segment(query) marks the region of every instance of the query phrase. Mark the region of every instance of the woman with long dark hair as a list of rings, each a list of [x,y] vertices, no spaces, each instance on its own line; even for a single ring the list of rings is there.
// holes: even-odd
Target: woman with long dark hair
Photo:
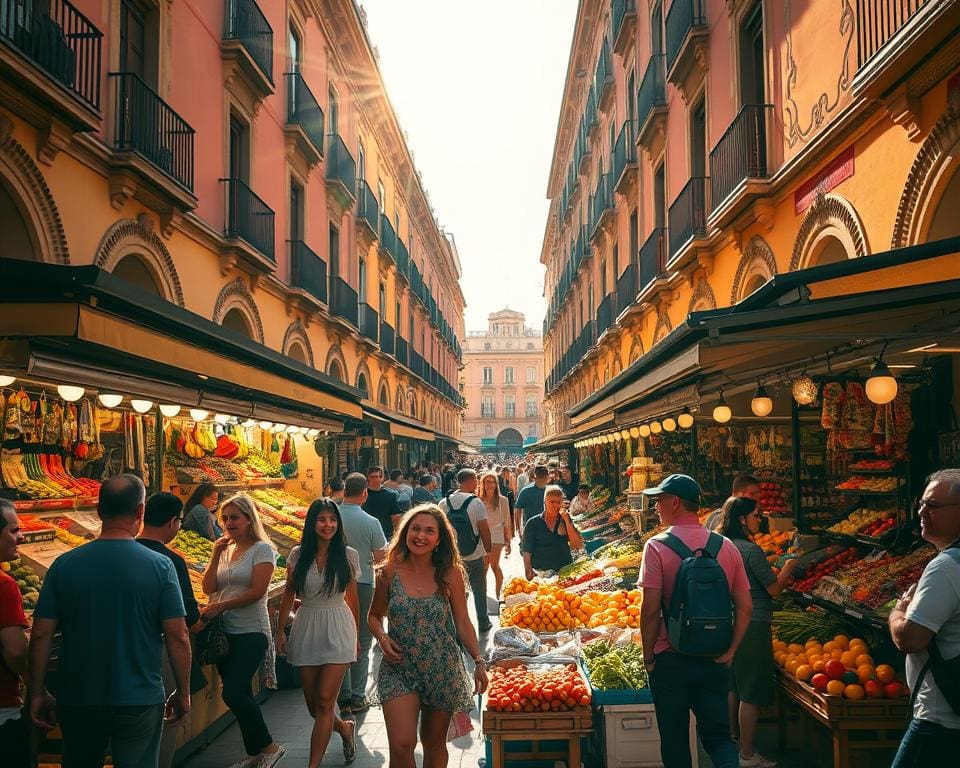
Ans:
[[[223,535],[223,530],[217,519],[216,510],[219,499],[219,493],[216,487],[211,483],[201,483],[194,490],[184,505],[185,514],[182,526],[182,530],[192,531],[211,541],[215,541]]]
[[[306,516],[301,544],[292,550],[287,562],[288,575],[279,613],[277,653],[287,656],[290,664],[299,668],[305,700],[314,722],[310,748],[309,768],[319,767],[333,731],[341,735],[345,762],[350,764],[356,757],[355,722],[342,720],[335,712],[335,703],[346,669],[357,659],[359,610],[357,583],[360,567],[358,552],[347,545],[339,508],[330,498],[320,498],[311,503]],[[293,621],[288,641],[284,631],[296,597],[302,601]]]
[[[486,667],[467,611],[465,573],[451,525],[439,506],[426,504],[407,512],[395,531],[384,561],[377,572],[376,589],[367,622],[383,654],[377,681],[377,697],[383,709],[389,744],[391,768],[413,768],[419,718],[425,768],[441,768],[447,765],[446,735],[453,713],[473,709],[472,693],[481,694],[487,687]],[[466,649],[476,664],[472,687],[464,666],[460,646]],[[384,618],[389,621],[389,635],[384,628]]]

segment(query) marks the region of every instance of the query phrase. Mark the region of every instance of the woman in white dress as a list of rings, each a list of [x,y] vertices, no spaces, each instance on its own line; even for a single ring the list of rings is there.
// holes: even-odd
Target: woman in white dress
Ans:
[[[356,758],[355,721],[343,721],[335,712],[336,700],[344,675],[350,664],[357,660],[359,609],[357,581],[360,569],[358,551],[347,546],[339,508],[330,498],[314,500],[307,512],[301,544],[292,550],[287,562],[287,581],[280,608],[276,652],[287,657],[290,664],[299,668],[304,696],[309,711],[315,721],[311,738],[309,768],[318,768],[334,730],[342,737],[345,762],[350,763]],[[302,601],[294,617],[288,641],[284,630],[297,596]]]
[[[499,477],[491,471],[482,474],[480,478],[480,499],[485,503],[492,544],[490,556],[490,565],[495,578],[496,594],[499,600],[504,579],[500,561],[502,552],[509,556],[511,551],[511,542],[513,534],[508,499],[500,493]]]

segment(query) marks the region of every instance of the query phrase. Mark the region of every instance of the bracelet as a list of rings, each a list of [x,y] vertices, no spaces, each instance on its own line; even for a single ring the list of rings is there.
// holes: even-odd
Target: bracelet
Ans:
[[[472,658],[476,665],[477,664],[481,664],[486,665],[486,661],[484,657],[482,655],[478,655]]]

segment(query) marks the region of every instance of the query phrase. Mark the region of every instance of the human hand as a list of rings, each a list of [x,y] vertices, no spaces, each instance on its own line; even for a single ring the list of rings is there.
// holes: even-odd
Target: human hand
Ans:
[[[720,656],[717,657],[713,660],[718,664],[729,667],[732,663],[735,653],[735,652],[732,648]]]
[[[485,663],[479,662],[476,666],[474,676],[475,689],[473,694],[478,695],[482,694],[486,691],[488,684],[488,677]]]
[[[279,628],[275,642],[277,656],[286,656],[287,636],[283,628]]]
[[[910,603],[916,591],[917,583],[913,583],[899,599],[897,605],[901,610],[905,609]]]
[[[223,613],[225,609],[222,603],[211,603],[201,609],[200,612],[201,619],[204,623],[208,623],[215,618]]]
[[[503,551],[505,556],[510,557],[512,549],[511,544],[511,539],[509,539],[505,542]]]
[[[164,722],[169,725],[175,725],[183,721],[191,711],[191,701],[189,691],[174,691],[167,699],[165,707]]]
[[[213,543],[213,556],[220,556],[226,548],[233,541],[227,536],[222,536]]]
[[[31,697],[30,708],[31,721],[39,728],[45,731],[49,731],[56,727],[57,723],[56,708],[56,700],[45,688],[40,692],[35,694]]]
[[[390,663],[400,663],[402,660],[402,647],[395,641],[386,634],[383,634],[378,641],[378,645],[383,653],[385,659]]]

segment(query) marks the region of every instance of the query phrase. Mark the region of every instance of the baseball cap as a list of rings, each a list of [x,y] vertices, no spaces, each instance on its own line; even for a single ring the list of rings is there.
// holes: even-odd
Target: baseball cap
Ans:
[[[662,494],[670,494],[689,501],[699,502],[701,491],[699,484],[690,476],[683,474],[671,474],[662,480],[658,486],[646,489],[642,493],[648,496],[658,496]]]

